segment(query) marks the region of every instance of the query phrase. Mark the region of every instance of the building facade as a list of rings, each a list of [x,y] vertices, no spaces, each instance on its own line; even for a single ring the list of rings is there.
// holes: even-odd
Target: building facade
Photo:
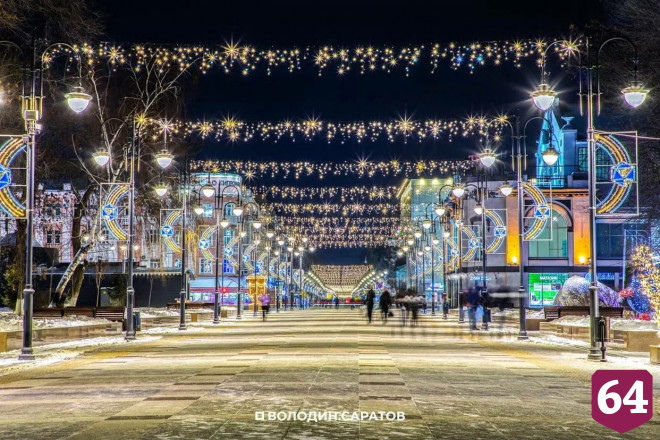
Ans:
[[[497,189],[504,183],[516,183],[505,171],[503,162],[486,173],[486,179],[446,176],[435,179],[412,179],[405,182],[399,192],[404,229],[400,241],[401,246],[408,244],[407,265],[408,286],[417,286],[417,292],[424,292],[430,301],[431,294],[446,291],[453,306],[457,305],[459,291],[486,283],[490,296],[514,305],[518,305],[519,265],[523,264],[524,276],[523,281],[530,308],[552,304],[564,281],[573,275],[588,276],[590,249],[586,143],[578,138],[578,132],[571,124],[571,118],[566,118],[560,123],[554,109],[546,113],[538,140],[535,164],[525,169],[532,174],[527,181],[537,188],[530,197],[526,193],[523,213],[526,238],[519,249],[518,211],[516,189],[506,198]],[[626,255],[640,241],[647,242],[653,235],[648,225],[640,220],[635,211],[634,194],[631,190],[627,201],[620,200],[621,211],[599,217],[596,228],[598,280],[616,290],[624,288]],[[606,148],[598,148],[596,156],[598,181],[613,180],[615,166]],[[487,272],[483,274],[483,232],[482,215],[476,213],[478,186],[487,196],[482,206],[486,208],[485,237]],[[559,158],[553,166],[546,166],[540,156],[551,144],[559,153]],[[433,209],[441,201],[445,201],[450,214],[443,225]],[[449,195],[455,181],[463,181],[467,193],[459,200]],[[614,192],[616,188],[599,192],[599,203]],[[424,220],[430,220],[432,227],[424,229]],[[544,225],[533,234],[527,233],[540,224]]]

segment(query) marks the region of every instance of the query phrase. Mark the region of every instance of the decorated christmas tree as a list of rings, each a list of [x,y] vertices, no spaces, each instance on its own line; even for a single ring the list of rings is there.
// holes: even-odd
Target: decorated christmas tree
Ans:
[[[636,277],[639,283],[641,294],[648,297],[655,312],[656,319],[660,324],[660,313],[657,312],[660,310],[660,271],[653,263],[652,257],[653,253],[649,247],[645,245],[638,245],[632,256],[632,263],[634,271],[634,276],[633,281]]]
[[[640,318],[647,316],[651,310],[651,303],[649,297],[643,293],[639,279],[637,276],[634,275],[629,286],[621,291],[620,295],[631,310]]]

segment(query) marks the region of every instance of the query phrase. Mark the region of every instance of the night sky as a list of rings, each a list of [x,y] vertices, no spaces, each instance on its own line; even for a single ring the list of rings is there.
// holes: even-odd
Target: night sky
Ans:
[[[532,1],[401,2],[394,6],[383,6],[383,2],[255,2],[114,0],[97,2],[105,16],[107,40],[116,42],[199,43],[220,45],[231,39],[259,47],[283,47],[330,44],[351,47],[370,44],[378,45],[429,44],[436,42],[487,40],[567,36],[571,25],[582,27],[592,20],[601,19],[601,6],[597,0],[574,0],[570,4]],[[292,74],[278,71],[269,77],[261,73],[246,77],[214,71],[202,77],[198,84],[185,90],[185,117],[211,119],[231,114],[242,120],[267,120],[298,119],[314,115],[326,120],[342,121],[379,119],[390,120],[406,113],[416,118],[460,118],[472,113],[510,112],[530,117],[533,113],[527,94],[538,80],[538,70],[532,66],[520,69],[509,66],[478,69],[472,76],[464,70],[454,71],[443,65],[436,74],[428,74],[428,64],[422,64],[407,78],[400,73],[352,74],[339,78],[330,69],[319,79],[316,69]],[[368,157],[373,160],[464,159],[478,148],[473,138],[450,144],[440,141],[397,143],[332,143],[288,142],[275,144],[258,140],[245,144],[207,143],[201,153],[202,157],[226,159],[339,161]],[[323,252],[326,262],[360,263],[365,251]],[[369,181],[345,178],[341,181],[322,184],[346,185],[399,184],[402,179]],[[305,182],[260,180],[258,184],[297,184],[322,185],[319,181]],[[575,93],[563,93],[569,99],[575,99]],[[563,72],[552,72],[557,78]]]

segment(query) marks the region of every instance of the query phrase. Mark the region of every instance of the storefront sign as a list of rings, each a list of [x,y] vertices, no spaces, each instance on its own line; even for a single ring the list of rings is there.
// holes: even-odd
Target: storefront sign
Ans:
[[[564,283],[568,278],[568,274],[564,273],[528,273],[529,299],[529,307],[540,307],[552,305],[556,296],[560,291]]]

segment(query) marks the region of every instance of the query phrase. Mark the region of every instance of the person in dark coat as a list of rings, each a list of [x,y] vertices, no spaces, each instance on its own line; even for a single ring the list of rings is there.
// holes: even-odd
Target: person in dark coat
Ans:
[[[367,312],[368,322],[371,323],[372,321],[372,316],[375,298],[375,292],[371,289],[370,289],[367,294],[365,303],[367,308]]]
[[[390,307],[391,307],[392,301],[389,291],[385,290],[384,290],[380,297],[380,299],[379,306],[382,314],[382,318],[385,323],[387,320]]]

